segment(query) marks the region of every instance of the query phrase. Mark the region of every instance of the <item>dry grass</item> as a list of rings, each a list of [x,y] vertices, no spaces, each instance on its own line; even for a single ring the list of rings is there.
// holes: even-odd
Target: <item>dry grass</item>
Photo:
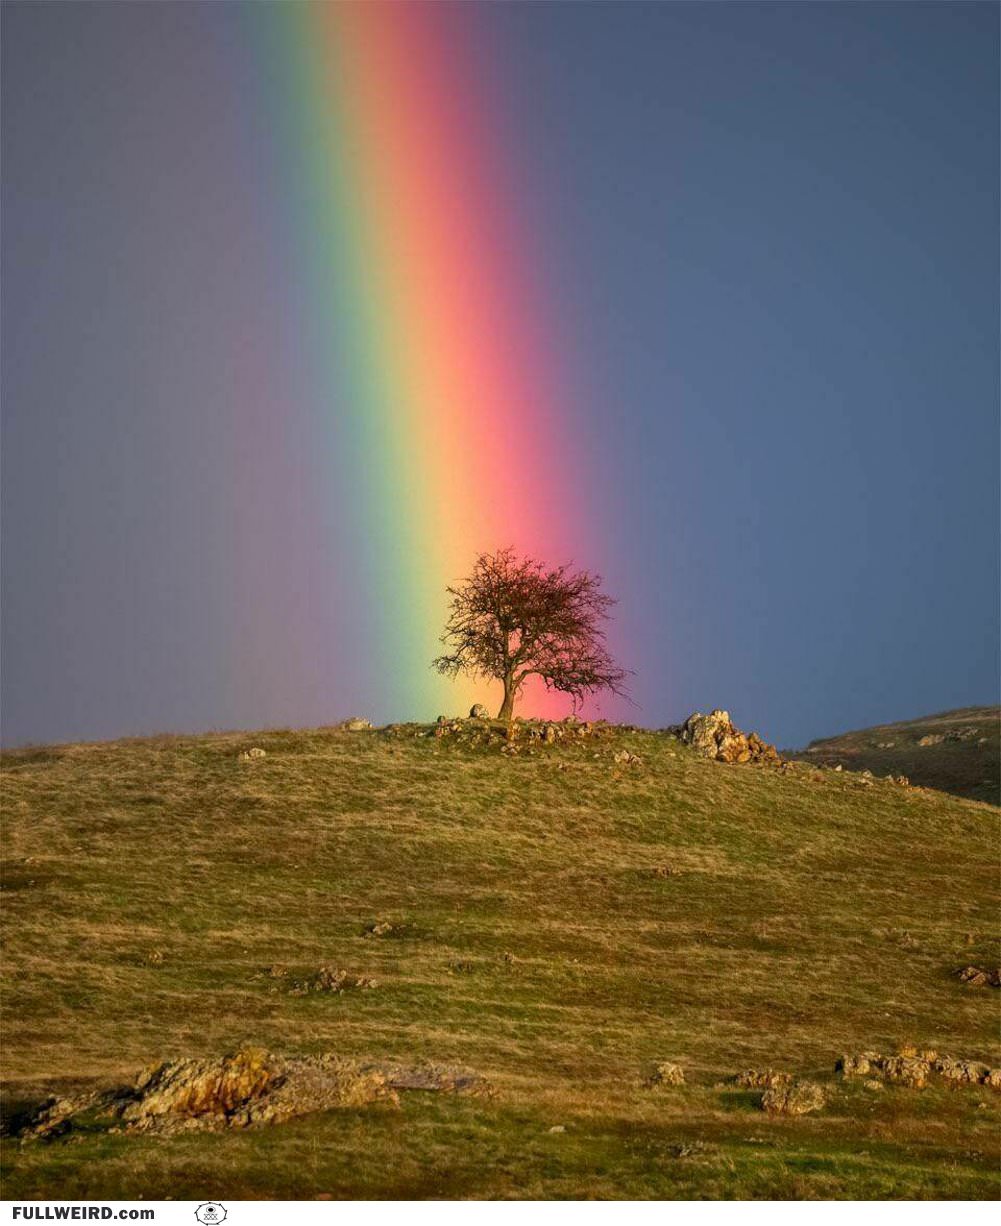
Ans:
[[[637,1197],[996,1197],[1001,1096],[984,1088],[870,1091],[832,1076],[839,1053],[911,1042],[999,1065],[997,992],[960,985],[953,972],[969,962],[997,964],[997,809],[941,794],[802,767],[793,772],[707,763],[662,735],[626,731],[610,743],[561,745],[518,757],[421,737],[320,730],[131,741],[12,752],[4,756],[5,1096],[15,1104],[49,1090],[112,1082],[168,1056],[213,1056],[247,1042],[282,1052],[467,1065],[499,1087],[494,1101],[407,1095],[402,1112],[339,1111],[255,1132],[162,1139],[87,1133],[73,1141],[8,1146],[6,1196]],[[821,1113],[789,1121],[764,1116],[755,1093],[719,1086],[729,1073],[766,1065],[826,1083],[830,1101]],[[302,980],[326,965],[378,980],[375,990],[293,996],[262,971],[278,962]],[[685,1087],[643,1089],[650,1068],[667,1059],[686,1068]],[[627,746],[644,764],[617,768],[611,754]],[[259,762],[236,760],[252,744],[268,750]],[[365,934],[379,920],[395,924],[383,937]]]

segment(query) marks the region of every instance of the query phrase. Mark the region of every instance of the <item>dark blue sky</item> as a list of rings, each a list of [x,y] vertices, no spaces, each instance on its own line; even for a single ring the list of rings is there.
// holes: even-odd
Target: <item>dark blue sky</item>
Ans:
[[[557,298],[589,447],[606,458],[594,488],[579,491],[608,515],[610,550],[601,567],[620,602],[616,635],[635,671],[636,720],[658,726],[719,704],[778,743],[998,698],[999,645],[999,8],[993,4],[558,4],[484,4],[463,10],[493,69],[483,84],[502,111],[528,214],[549,241],[539,255]],[[229,172],[200,131],[241,5],[56,5],[4,5],[3,734],[7,743],[225,726],[320,723],[365,707],[365,691],[330,696],[281,665],[282,644],[270,641],[273,702],[244,701],[219,662],[255,593],[230,606],[206,593],[220,559],[204,541],[238,496],[205,478],[224,442],[203,427],[199,398],[219,394],[211,324],[222,304],[191,308],[201,260],[225,246],[228,230],[212,207]],[[267,295],[266,268],[232,256],[229,293]],[[330,650],[321,618],[304,613],[294,632],[315,660]],[[129,116],[153,91],[157,105],[140,141]],[[237,108],[213,119],[222,141],[242,139]],[[138,233],[132,211],[147,182],[156,196]],[[137,304],[137,290],[155,285],[155,303]]]

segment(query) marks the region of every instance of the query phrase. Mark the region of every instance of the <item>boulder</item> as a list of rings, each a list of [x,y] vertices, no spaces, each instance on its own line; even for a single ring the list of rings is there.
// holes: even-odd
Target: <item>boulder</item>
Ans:
[[[262,748],[258,747],[254,747],[242,752],[238,755],[240,761],[247,761],[263,759],[266,755],[266,751]]]
[[[667,1086],[678,1086],[685,1084],[685,1077],[684,1072],[680,1065],[672,1062],[663,1062],[658,1064],[648,1078],[646,1083],[648,1087]]]
[[[367,730],[372,728],[371,722],[367,719],[359,717],[352,717],[342,722],[341,727],[347,731],[358,731]]]
[[[765,1090],[761,1102],[762,1109],[771,1114],[798,1116],[823,1108],[825,1102],[825,1096],[821,1087],[815,1083],[804,1081],[794,1081],[790,1084],[777,1085]]]
[[[707,715],[699,712],[693,713],[675,733],[683,743],[688,744],[704,757],[731,764],[759,761],[778,762],[779,756],[775,747],[762,740],[756,733],[744,734],[732,722],[728,712],[717,708]]]

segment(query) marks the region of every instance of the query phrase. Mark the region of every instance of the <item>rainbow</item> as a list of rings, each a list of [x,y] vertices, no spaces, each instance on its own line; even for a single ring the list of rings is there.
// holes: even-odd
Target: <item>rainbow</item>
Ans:
[[[590,535],[578,490],[588,487],[575,448],[572,409],[553,340],[556,330],[530,257],[538,238],[524,220],[496,109],[487,98],[468,9],[435,4],[366,2],[249,6],[262,69],[272,79],[271,103],[281,111],[274,137],[283,150],[282,210],[290,235],[305,360],[321,390],[322,419],[316,422],[329,522],[344,543],[335,566],[345,605],[367,610],[363,621],[340,637],[342,649],[364,654],[373,679],[373,704],[396,718],[427,718],[480,700],[494,707],[500,699],[488,682],[443,680],[429,668],[445,618],[445,586],[467,574],[477,554],[506,544],[548,560],[595,564],[582,547]],[[524,707],[551,717],[570,710],[568,699],[536,689]]]

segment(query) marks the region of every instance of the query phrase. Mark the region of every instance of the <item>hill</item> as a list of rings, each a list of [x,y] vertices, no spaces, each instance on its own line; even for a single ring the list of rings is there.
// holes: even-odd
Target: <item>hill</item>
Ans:
[[[963,708],[909,721],[880,725],[813,741],[805,750],[792,752],[791,756],[828,766],[842,765],[846,769],[861,771],[868,769],[878,776],[904,774],[912,783],[995,804],[1001,804],[1001,706]]]
[[[334,1053],[343,1060],[465,1070],[493,1086],[493,1094],[445,1093],[413,1077],[399,1102],[342,1107],[263,1127],[171,1135],[129,1134],[85,1114],[67,1135],[4,1143],[7,1198],[468,1197],[997,1197],[1001,1094],[985,1085],[835,1075],[839,1055],[911,1045],[999,1066],[997,992],[959,981],[962,966],[997,967],[997,809],[953,796],[798,763],[785,767],[711,763],[666,734],[615,728],[531,743],[467,729],[440,739],[417,727],[174,737],[13,751],[4,755],[4,1101],[13,1129],[43,1097],[121,1084],[144,1066],[175,1056],[215,1058],[249,1043],[286,1058]],[[734,1084],[733,1075],[747,1068],[783,1070],[820,1085],[827,1103],[802,1117],[764,1113],[760,1091]],[[685,1085],[646,1084],[663,1061],[682,1066]]]

